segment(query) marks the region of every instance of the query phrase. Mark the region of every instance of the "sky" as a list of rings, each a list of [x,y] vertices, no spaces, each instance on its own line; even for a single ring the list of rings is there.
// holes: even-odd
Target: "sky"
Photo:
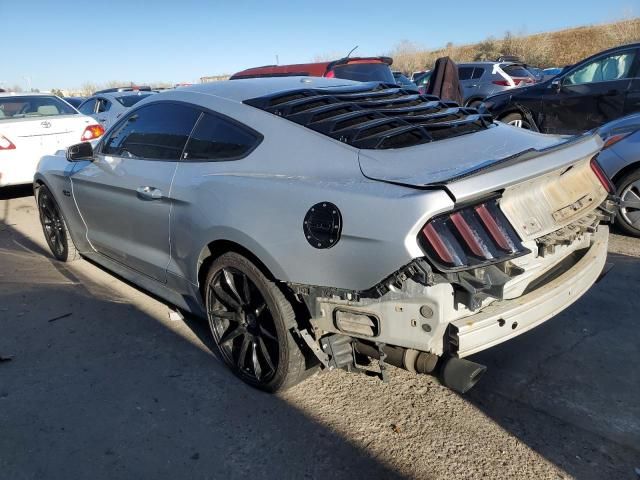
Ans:
[[[101,84],[111,80],[131,80],[141,84],[162,81],[174,83],[197,81],[201,76],[227,74],[250,67],[276,63],[276,57],[281,64],[308,62],[331,53],[341,57],[358,44],[356,56],[388,54],[400,41],[407,40],[428,49],[442,47],[448,42],[463,44],[482,40],[491,35],[500,39],[507,30],[516,33],[535,33],[575,26],[608,22],[640,14],[638,0],[563,0],[509,1],[465,0],[434,2],[423,1],[338,0],[306,1],[262,0],[205,1],[197,0],[119,0],[98,2],[69,0],[0,0],[2,59],[0,66],[0,87],[18,85],[25,89],[77,88],[86,82]]]

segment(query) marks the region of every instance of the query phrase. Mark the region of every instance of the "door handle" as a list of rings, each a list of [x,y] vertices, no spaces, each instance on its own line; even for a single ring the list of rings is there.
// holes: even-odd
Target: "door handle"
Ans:
[[[155,200],[162,199],[162,191],[154,187],[146,186],[139,186],[136,191],[140,197],[146,200]]]
[[[612,89],[605,93],[604,96],[615,96],[620,94],[620,92],[616,90]]]

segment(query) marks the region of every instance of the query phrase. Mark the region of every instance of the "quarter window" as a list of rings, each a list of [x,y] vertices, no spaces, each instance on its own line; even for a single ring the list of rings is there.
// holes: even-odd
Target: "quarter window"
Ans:
[[[244,156],[256,146],[259,141],[257,136],[246,128],[214,115],[205,113],[202,116],[190,138],[185,150],[184,161],[220,161],[229,160]]]
[[[111,106],[111,102],[110,102],[106,99],[102,98],[98,100],[98,107],[97,112],[100,113],[105,112],[109,110]]]
[[[598,59],[574,71],[565,77],[564,84],[571,85],[599,82],[612,81],[627,78],[634,58],[634,52],[625,52]]]
[[[482,67],[474,67],[474,70],[471,78],[473,79],[477,79],[481,78],[485,71],[486,70]]]
[[[80,112],[86,115],[91,115],[95,113],[96,99],[94,98],[95,99],[90,99],[84,102],[78,109]]]
[[[185,105],[173,103],[153,103],[130,113],[106,140],[102,149],[102,154],[142,159],[179,160],[190,133],[201,112]]]
[[[468,80],[472,78],[474,67],[460,67],[459,66],[458,71],[459,80]]]

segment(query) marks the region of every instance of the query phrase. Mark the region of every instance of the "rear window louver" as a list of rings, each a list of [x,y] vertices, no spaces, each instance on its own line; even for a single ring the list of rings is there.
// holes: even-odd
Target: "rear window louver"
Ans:
[[[378,83],[366,83],[356,87],[339,87],[327,89],[304,89],[249,99],[243,103],[282,117],[357,148],[370,149],[402,148],[483,130],[490,127],[493,121],[491,115],[479,113],[476,109],[461,107],[454,102],[440,100],[432,95],[425,95],[390,84]]]

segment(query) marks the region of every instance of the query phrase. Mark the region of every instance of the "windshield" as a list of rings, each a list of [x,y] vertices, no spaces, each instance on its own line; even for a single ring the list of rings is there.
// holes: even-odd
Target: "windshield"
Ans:
[[[394,74],[395,79],[397,84],[405,86],[415,87],[416,85],[407,77],[403,74]]]
[[[424,73],[414,78],[414,83],[419,86],[425,86],[429,81],[431,75],[431,71]]]
[[[379,81],[393,84],[396,83],[391,70],[387,64],[383,63],[351,63],[353,64],[339,65],[333,68],[333,72],[336,78],[345,79],[363,82],[375,81]]]
[[[142,94],[140,95],[130,95],[118,97],[116,99],[119,103],[128,108],[132,106],[141,100],[151,95],[149,94]]]
[[[55,96],[11,96],[0,98],[0,121],[23,118],[59,116],[62,115],[73,115],[79,113],[66,103]]]

